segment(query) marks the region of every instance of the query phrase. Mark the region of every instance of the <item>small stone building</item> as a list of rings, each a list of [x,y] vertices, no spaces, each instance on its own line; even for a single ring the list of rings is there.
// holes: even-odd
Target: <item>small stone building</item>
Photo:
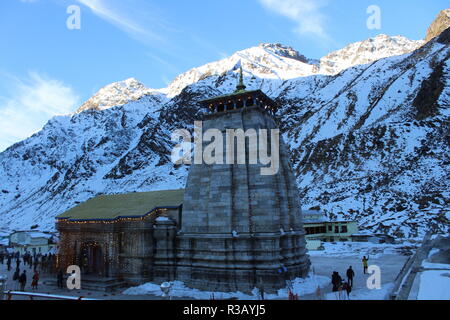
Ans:
[[[60,247],[58,257],[58,267],[65,268],[70,265],[78,265],[84,275],[99,276],[124,280],[131,284],[135,284],[150,280],[174,278],[170,264],[174,264],[174,241],[177,230],[177,225],[181,220],[181,207],[184,190],[167,190],[161,191],[99,196],[77,206],[57,217],[56,226],[60,234]]]

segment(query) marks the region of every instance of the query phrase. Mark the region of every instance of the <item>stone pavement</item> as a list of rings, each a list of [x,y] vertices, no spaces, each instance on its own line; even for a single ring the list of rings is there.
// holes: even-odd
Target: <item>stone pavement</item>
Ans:
[[[167,298],[151,295],[137,295],[135,296],[125,295],[121,293],[125,288],[112,293],[108,292],[95,291],[91,290],[70,290],[66,288],[60,289],[52,285],[47,285],[43,282],[54,281],[57,275],[40,275],[39,285],[38,290],[34,291],[31,288],[31,280],[34,270],[28,267],[25,268],[27,276],[27,283],[25,287],[25,292],[32,292],[58,295],[91,298],[95,299],[120,300],[161,300]],[[8,276],[7,285],[7,290],[18,290],[18,282],[13,280],[14,269],[12,268],[10,272],[7,271],[6,262],[4,265],[0,264],[0,274]],[[17,296],[13,296],[11,300],[29,300],[29,297]],[[21,263],[21,272],[23,269],[23,263]],[[183,298],[187,300],[192,298]],[[180,298],[172,298],[175,299],[182,299]],[[39,300],[37,298],[33,300]]]
[[[368,275],[364,275],[360,258],[358,254],[349,256],[329,255],[315,255],[314,252],[311,256],[312,269],[314,269],[316,275],[326,276],[330,278],[333,271],[337,271],[343,279],[346,279],[345,274],[348,266],[352,265],[355,275],[353,292],[361,293],[370,295],[370,291],[366,286],[366,282]],[[45,280],[54,280],[54,277],[44,276],[40,281],[39,292],[41,293],[76,296],[82,296],[88,298],[123,300],[160,300],[165,298],[152,295],[125,295],[121,293],[125,288],[112,293],[108,293],[95,291],[59,289],[53,286],[41,285]],[[400,254],[384,254],[373,257],[369,260],[369,265],[373,264],[378,265],[381,269],[381,278],[382,288],[393,283],[408,257]],[[6,265],[0,265],[0,274],[8,274],[8,288],[13,290],[16,289],[14,281],[12,280],[13,272],[6,272]],[[26,290],[31,291],[30,285],[31,283],[32,269],[27,268],[28,280]],[[311,300],[316,299],[315,294],[303,295],[300,292],[300,299],[305,300]],[[332,288],[331,283],[326,287],[322,289],[322,295],[330,294]],[[22,299],[29,299],[25,297],[14,297],[13,300]],[[193,298],[173,298],[183,300]]]

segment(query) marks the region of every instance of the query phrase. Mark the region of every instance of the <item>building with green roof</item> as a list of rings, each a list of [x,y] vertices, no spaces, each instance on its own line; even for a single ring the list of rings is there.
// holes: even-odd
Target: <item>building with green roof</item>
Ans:
[[[65,268],[70,265],[78,265],[84,275],[96,277],[104,277],[124,280],[128,283],[135,284],[154,278],[155,266],[163,264],[162,269],[167,270],[167,255],[162,256],[163,263],[158,260],[159,253],[163,253],[175,245],[168,240],[168,234],[173,240],[181,222],[181,213],[184,189],[109,195],[100,195],[80,204],[56,217],[56,227],[60,234],[60,245],[58,257],[58,267]]]

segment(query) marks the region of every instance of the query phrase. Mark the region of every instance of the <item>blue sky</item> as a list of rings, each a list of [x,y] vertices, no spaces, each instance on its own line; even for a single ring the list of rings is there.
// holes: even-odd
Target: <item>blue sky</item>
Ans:
[[[257,45],[262,42],[276,42],[292,46],[307,57],[318,58],[349,43],[363,40],[381,33],[392,35],[402,35],[412,39],[424,39],[426,29],[440,11],[448,7],[447,1],[438,0],[196,0],[128,0],[0,0],[0,35],[2,42],[0,53],[0,151],[15,142],[19,141],[40,129],[51,116],[71,112],[104,85],[134,76],[148,87],[157,88],[164,87],[177,75],[192,68],[230,55],[236,51]],[[381,10],[381,30],[370,30],[365,26],[369,15],[366,11],[370,5],[377,5]],[[80,7],[80,29],[71,30],[66,27],[66,22],[70,15],[66,10],[71,4]]]

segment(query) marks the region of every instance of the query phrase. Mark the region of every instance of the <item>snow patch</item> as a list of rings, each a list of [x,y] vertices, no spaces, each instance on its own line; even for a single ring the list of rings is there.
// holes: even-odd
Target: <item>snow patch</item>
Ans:
[[[221,292],[203,291],[187,287],[182,281],[172,281],[171,284],[170,296],[183,298],[210,299],[214,296],[216,300],[225,299],[254,300],[259,300],[260,298],[258,289],[256,288],[252,290],[252,294],[247,294],[240,292]],[[293,293],[300,296],[314,293],[318,287],[322,288],[326,286],[331,282],[330,278],[323,276],[311,275],[305,279],[299,278],[292,281]],[[129,295],[146,295],[163,296],[160,286],[154,283],[149,282],[139,286],[130,288],[124,291],[123,293]],[[289,292],[287,288],[278,290],[277,294],[265,294],[265,298],[270,300],[275,299],[288,299]]]

